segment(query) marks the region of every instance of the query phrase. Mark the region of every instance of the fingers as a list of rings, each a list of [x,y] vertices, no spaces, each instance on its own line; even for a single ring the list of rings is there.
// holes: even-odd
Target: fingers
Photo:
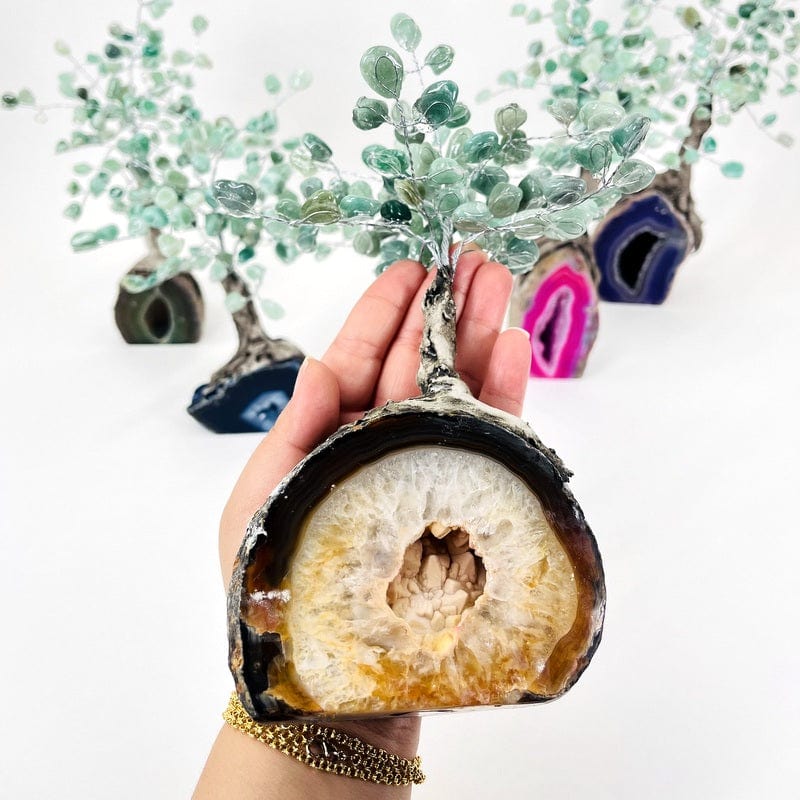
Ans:
[[[531,347],[528,333],[520,328],[511,328],[497,336],[488,363],[485,377],[479,399],[489,405],[517,416],[521,413],[530,370],[531,358]]]
[[[506,268],[497,262],[488,262],[482,265],[471,284],[457,329],[456,369],[476,397],[481,392],[492,352],[504,319],[514,280]]]
[[[377,278],[357,303],[334,341],[321,360],[332,370],[338,380],[343,411],[362,410],[371,406],[386,353],[406,318],[410,304],[425,278],[425,270],[419,262],[401,261],[393,265]]]
[[[282,478],[309,452],[339,425],[339,385],[336,375],[322,362],[307,358],[300,370],[292,398],[270,432],[261,442],[249,460],[236,484],[223,512],[220,527],[220,560],[225,585],[229,581],[235,556],[250,520]]]
[[[376,387],[374,405],[381,405],[390,400],[400,400],[419,395],[416,379],[419,362],[419,352],[423,330],[422,304],[424,296],[433,278],[433,269],[417,292],[410,305],[405,319],[397,334],[393,343],[386,356],[385,363]],[[463,254],[459,260],[455,274],[453,291],[458,320],[468,305],[467,300],[476,276],[486,260],[486,256],[482,251],[474,250]]]

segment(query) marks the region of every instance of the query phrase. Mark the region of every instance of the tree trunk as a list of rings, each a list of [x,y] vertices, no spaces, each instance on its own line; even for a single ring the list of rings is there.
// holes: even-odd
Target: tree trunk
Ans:
[[[233,357],[210,377],[210,385],[235,378],[269,364],[280,362],[295,358],[303,359],[303,353],[292,343],[282,339],[272,339],[267,335],[262,326],[249,290],[243,280],[234,273],[230,273],[221,281],[226,293],[237,292],[246,299],[246,304],[232,315],[239,342],[238,347]]]

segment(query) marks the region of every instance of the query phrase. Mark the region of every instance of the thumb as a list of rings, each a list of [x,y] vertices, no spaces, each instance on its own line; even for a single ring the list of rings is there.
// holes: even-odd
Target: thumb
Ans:
[[[221,567],[225,585],[229,582],[235,557],[251,517],[258,510],[281,479],[324,438],[338,427],[340,410],[339,385],[334,373],[321,362],[308,357],[299,371],[292,398],[271,430],[258,446],[242,472],[224,509],[221,520],[219,542]]]

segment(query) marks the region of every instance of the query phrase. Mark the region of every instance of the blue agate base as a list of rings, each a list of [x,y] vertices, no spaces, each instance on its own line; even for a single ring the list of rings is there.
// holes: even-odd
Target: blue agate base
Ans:
[[[246,374],[214,384],[204,384],[195,390],[191,403],[187,409],[188,413],[208,429],[217,433],[265,432],[270,430],[281,412],[291,398],[297,375],[303,359],[297,358],[263,366]]]
[[[661,304],[667,298],[676,270],[690,250],[690,238],[686,224],[667,198],[658,192],[650,192],[642,197],[630,200],[619,210],[605,220],[595,234],[593,244],[595,259],[601,276],[598,289],[601,299],[616,302]]]

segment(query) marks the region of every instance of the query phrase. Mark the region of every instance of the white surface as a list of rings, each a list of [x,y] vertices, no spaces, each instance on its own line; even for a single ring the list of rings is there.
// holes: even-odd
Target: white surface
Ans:
[[[696,196],[707,222],[704,248],[683,267],[668,304],[660,308],[603,305],[599,340],[582,381],[531,383],[525,415],[577,473],[572,483],[605,554],[609,598],[605,639],[584,678],[566,697],[551,706],[427,718],[421,747],[429,782],[414,795],[419,798],[676,799],[791,798],[797,794],[800,651],[798,647],[797,425],[800,274],[796,249],[799,153],[772,145],[744,120],[717,138],[733,152],[745,152],[748,174],[738,183],[724,181],[710,165],[697,169]],[[21,112],[0,116],[4,264],[0,270],[2,373],[0,401],[0,606],[2,657],[0,688],[0,798],[171,798],[189,795],[217,729],[230,684],[226,666],[224,600],[216,563],[216,523],[226,495],[258,437],[209,435],[182,411],[191,393],[232,351],[232,333],[213,287],[207,288],[208,323],[200,345],[169,348],[129,348],[116,336],[110,311],[118,278],[142,251],[134,244],[76,257],[66,245],[74,228],[61,216],[71,161],[49,155],[66,119],[55,116],[43,127]],[[261,75],[306,65],[316,73],[314,88],[282,113],[283,131],[328,130],[326,115],[339,119],[331,143],[351,158],[371,139],[349,127],[350,102],[363,92],[355,66],[365,46],[386,40],[392,6],[350,2],[297,4],[182,2],[163,20],[171,46],[178,44],[193,12],[212,18],[205,43],[218,65],[198,92],[204,104],[240,117],[264,104]],[[79,53],[100,44],[107,20],[132,18],[129,0],[11,3],[5,0],[0,57],[3,90],[28,85],[42,98],[51,96],[59,64],[50,43],[61,36]],[[528,33],[496,2],[487,21],[487,3],[407,1],[404,7],[421,22],[426,43],[451,42],[459,54],[454,73],[469,98],[524,52]],[[370,262],[344,256],[337,262],[270,267],[274,296],[289,308],[288,322],[275,327],[318,356],[370,276]],[[782,106],[791,130],[800,122],[796,100]]]

